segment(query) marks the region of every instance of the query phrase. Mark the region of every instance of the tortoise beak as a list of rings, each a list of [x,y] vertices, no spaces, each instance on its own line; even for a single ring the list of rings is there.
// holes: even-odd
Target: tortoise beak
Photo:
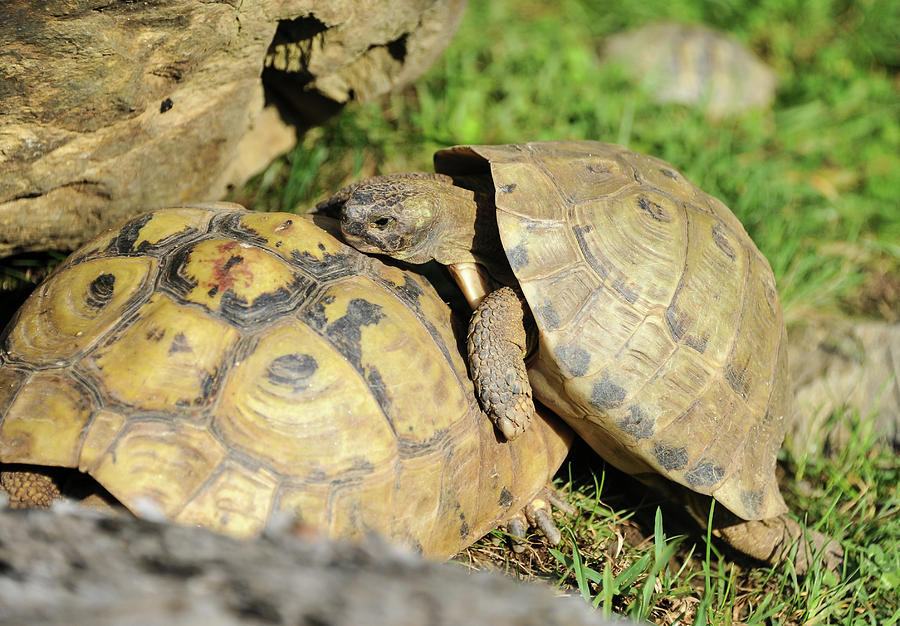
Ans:
[[[357,235],[350,234],[342,230],[345,242],[357,250],[364,253],[385,253],[380,248],[370,243],[364,238]]]
[[[342,234],[346,242],[353,247],[362,252],[380,252],[377,248],[366,239],[367,232],[365,220],[354,216],[345,207],[340,222],[340,226]]]

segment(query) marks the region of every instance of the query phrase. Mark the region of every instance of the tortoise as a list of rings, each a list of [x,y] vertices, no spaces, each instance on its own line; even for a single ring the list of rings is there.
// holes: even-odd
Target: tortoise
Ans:
[[[345,240],[359,250],[419,263],[433,259],[448,266],[474,309],[468,334],[470,370],[483,406],[509,440],[523,433],[533,410],[532,392],[563,419],[608,463],[684,501],[703,524],[713,499],[725,507],[717,509],[713,532],[741,552],[774,563],[804,531],[787,513],[775,476],[776,459],[789,415],[785,328],[771,267],[725,204],[699,190],[669,163],[610,144],[588,141],[559,141],[492,146],[455,146],[435,153],[435,173],[387,175],[351,184],[317,207],[322,214],[339,213]],[[836,564],[840,547],[813,533],[816,547],[828,545],[827,562]],[[807,552],[800,549],[794,565],[805,569]],[[529,341],[526,326],[537,330],[537,338]]]
[[[512,446],[506,445],[478,407],[446,306],[424,278],[358,253],[326,232],[327,220],[280,213],[250,213],[238,205],[216,203],[152,211],[103,233],[72,254],[25,302],[0,337],[0,459],[3,483],[14,505],[46,505],[65,485],[65,477],[40,468],[75,468],[90,475],[116,500],[136,515],[201,526],[240,538],[258,534],[274,516],[296,516],[298,526],[336,537],[355,538],[372,531],[413,547],[432,558],[449,557],[528,505],[564,460],[573,436],[565,425],[543,411],[533,434]]]
[[[710,118],[720,118],[754,109],[767,109],[774,100],[777,82],[775,73],[739,40],[704,26],[661,21],[611,36],[603,44],[603,57],[605,61],[617,64],[658,103],[677,103],[703,109]]]

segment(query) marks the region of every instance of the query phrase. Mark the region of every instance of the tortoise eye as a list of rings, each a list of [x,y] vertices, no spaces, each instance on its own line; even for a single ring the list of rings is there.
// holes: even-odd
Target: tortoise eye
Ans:
[[[383,216],[376,219],[371,222],[371,227],[380,230],[382,230],[393,224],[395,220],[393,217],[387,216]]]

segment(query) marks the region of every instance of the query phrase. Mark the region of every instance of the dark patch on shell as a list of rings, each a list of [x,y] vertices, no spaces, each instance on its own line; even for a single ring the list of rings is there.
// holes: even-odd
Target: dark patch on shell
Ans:
[[[385,283],[389,290],[396,294],[401,300],[405,304],[410,308],[418,313],[421,313],[421,306],[420,299],[425,293],[421,285],[407,274],[403,274],[404,283],[400,285],[387,281]]]
[[[689,320],[689,316],[676,307],[676,302],[672,302],[666,310],[665,315],[667,326],[673,339],[677,343],[681,343],[701,354],[705,352],[709,339],[709,335],[706,331],[700,334],[686,334],[686,327]]]
[[[386,317],[381,306],[361,298],[354,298],[348,304],[346,312],[343,316],[329,325],[326,331],[329,337],[338,338],[354,348],[355,362],[359,361],[361,354],[361,330],[363,326],[376,325]]]
[[[621,295],[628,303],[632,304],[638,299],[638,294],[621,280],[615,280],[612,285],[613,289]]]
[[[291,307],[291,301],[295,299],[297,294],[308,292],[313,286],[308,284],[304,285],[300,279],[296,279],[290,284],[274,291],[261,294],[251,302],[239,296],[229,289],[223,293],[220,303],[220,312],[223,317],[236,325],[245,326],[276,317],[279,313],[288,311]]]
[[[594,228],[590,225],[581,226],[575,225],[573,231],[580,249],[581,253],[593,270],[601,279],[605,280],[609,276],[609,271],[593,253],[591,247],[584,236]]]
[[[168,353],[170,355],[181,352],[191,352],[192,349],[188,342],[184,333],[180,332],[172,339]]]
[[[166,333],[165,329],[159,328],[152,328],[146,332],[145,337],[148,341],[158,342],[162,340]]]
[[[735,251],[729,242],[723,231],[723,228],[717,224],[712,227],[712,237],[715,244],[731,261],[735,261]]]
[[[327,295],[321,301],[309,307],[299,315],[302,320],[330,342],[335,348],[363,377],[386,416],[390,419],[392,402],[383,379],[377,369],[362,363],[361,333],[364,326],[376,325],[386,317],[381,306],[361,298],[353,298],[347,305],[346,313],[328,325],[323,305],[333,301],[333,297]],[[413,455],[412,445],[407,452]],[[401,453],[405,450],[401,439]],[[446,433],[436,433],[435,437],[444,435]],[[397,434],[391,422],[392,431]]]
[[[464,520],[463,520],[460,526],[460,538],[464,538],[463,539],[467,537],[469,533],[469,527],[466,521]]]
[[[661,443],[657,443],[653,449],[653,453],[657,461],[664,469],[672,471],[683,469],[687,463],[687,451],[684,446],[676,447]]]
[[[216,368],[211,372],[205,373],[201,386],[201,396],[194,401],[194,404],[199,405],[203,404],[208,401],[209,398],[213,396],[216,390],[218,381],[219,381],[218,368]]]
[[[114,287],[116,279],[114,274],[109,273],[102,273],[90,283],[86,300],[86,304],[93,309],[100,309],[106,306],[112,298],[114,294]]]
[[[315,358],[309,354],[293,353],[278,357],[271,362],[267,368],[265,376],[274,384],[290,388],[295,392],[305,389],[308,385],[309,379],[314,375],[318,368],[318,364]]]
[[[307,252],[299,252],[295,249],[291,253],[291,261],[317,280],[323,281],[349,275],[358,274],[360,255],[350,250],[334,254],[324,254],[320,259]]]
[[[154,217],[155,213],[148,213],[130,221],[121,228],[115,238],[110,245],[110,252],[127,253],[134,251],[133,247],[135,242],[140,237],[140,232],[147,223]],[[141,246],[141,250],[148,246],[147,242],[142,242]]]
[[[568,371],[571,376],[583,376],[587,373],[590,363],[590,353],[586,350],[577,346],[565,345],[567,346],[559,346],[554,353],[556,358]]]
[[[653,220],[661,222],[667,222],[671,221],[671,218],[667,212],[658,204],[648,200],[641,196],[638,200],[638,204],[640,209],[648,214]]]
[[[700,354],[704,353],[708,343],[708,333],[704,333],[701,335],[687,335],[684,339],[684,344],[693,349]]]
[[[724,367],[724,377],[727,382],[734,392],[744,398],[746,398],[749,391],[749,382],[746,375],[747,369],[747,365],[737,366],[730,362]]]
[[[535,313],[539,319],[540,319],[545,330],[550,331],[559,328],[560,322],[558,314],[549,302],[546,302],[535,308]]]
[[[174,105],[172,98],[165,98],[160,105],[160,113],[165,113],[172,109]]]
[[[254,229],[244,224],[241,220],[245,213],[241,211],[239,212],[227,213],[220,216],[216,216],[213,220],[216,225],[213,230],[224,235],[228,235],[241,242],[264,246],[270,241],[261,235]]]
[[[601,380],[593,385],[590,404],[600,410],[607,410],[621,406],[627,394],[626,389],[612,381],[604,371]]]
[[[231,255],[228,259],[223,266],[221,270],[222,273],[227,273],[231,268],[244,262],[244,258],[239,255]]]
[[[676,173],[670,170],[661,167],[660,171],[662,174],[674,180],[678,180],[678,177]]]
[[[643,408],[638,405],[631,405],[626,409],[627,413],[626,417],[618,422],[618,426],[626,433],[638,439],[646,439],[652,436],[654,429],[655,421]]]
[[[517,187],[517,183],[508,183],[510,184],[502,185],[498,186],[498,190],[504,193],[512,193]]]
[[[501,490],[501,492],[497,502],[497,505],[503,509],[510,507],[513,503],[514,499],[511,493],[505,485]]]
[[[746,509],[749,516],[756,517],[763,503],[763,490],[757,490],[752,491],[743,489],[741,493],[741,501]]]
[[[666,310],[665,315],[665,319],[671,335],[676,342],[679,342],[685,331],[685,324],[687,316],[677,308],[675,303],[673,301]]]
[[[685,473],[685,479],[689,487],[696,489],[713,485],[720,481],[724,475],[724,469],[708,461],[700,461],[693,466],[689,471]]]
[[[249,303],[245,297],[237,295],[231,288],[232,281],[230,272],[236,267],[246,265],[246,259],[238,254],[231,254],[216,268],[213,280],[209,283],[203,283],[211,286],[206,293],[210,297],[221,294],[217,310],[213,312],[233,324],[245,328],[277,317],[294,309],[298,302],[304,302],[316,288],[316,282],[298,273],[294,274],[289,281],[272,291],[260,294]],[[183,302],[186,296],[198,286],[197,278],[182,271],[191,263],[191,256],[194,249],[194,244],[176,248],[169,256],[162,287]],[[252,274],[253,264],[249,263],[244,271]],[[228,242],[222,246],[237,246],[237,242]],[[280,258],[278,263],[285,263]]]
[[[529,257],[527,249],[521,243],[507,251],[507,257],[511,267],[513,270],[517,270],[525,266],[529,263]]]

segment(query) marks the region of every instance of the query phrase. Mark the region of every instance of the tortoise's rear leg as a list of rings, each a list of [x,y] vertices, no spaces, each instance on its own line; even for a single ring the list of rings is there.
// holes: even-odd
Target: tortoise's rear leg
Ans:
[[[843,550],[835,540],[815,530],[805,529],[787,514],[768,519],[747,521],[731,516],[735,522],[730,524],[714,523],[712,533],[734,548],[759,560],[773,564],[783,560],[790,555],[792,547],[796,544],[797,549],[793,559],[794,567],[798,574],[805,574],[817,556],[829,570],[837,571],[843,562]],[[719,516],[718,510],[714,515]]]
[[[26,468],[26,466],[6,465],[0,472],[0,489],[7,494],[10,508],[47,508],[62,495],[59,486],[59,472],[51,468]]]
[[[817,556],[829,570],[837,571],[843,562],[843,550],[837,542],[826,535],[810,529],[805,529],[797,522],[786,514],[762,520],[743,520],[720,505],[714,511],[712,534],[733,548],[753,558],[773,565],[789,557],[794,545],[798,547],[793,558],[794,568],[798,574],[805,574]],[[688,499],[688,510],[706,528],[710,504],[713,499],[692,492]]]

